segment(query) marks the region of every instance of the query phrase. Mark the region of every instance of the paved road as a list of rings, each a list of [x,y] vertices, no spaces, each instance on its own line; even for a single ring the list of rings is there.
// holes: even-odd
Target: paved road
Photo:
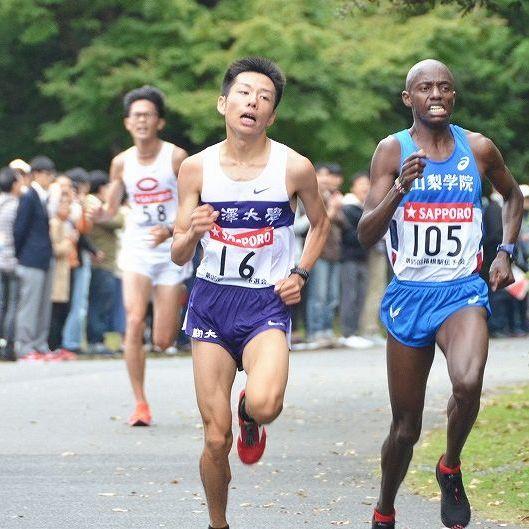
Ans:
[[[123,424],[131,410],[128,383],[122,361],[112,360],[46,364],[36,363],[0,364],[0,529],[152,529],[162,527],[174,529],[206,529],[207,514],[197,468],[202,442],[202,431],[193,393],[190,357],[149,360],[148,389],[156,423],[151,429],[132,429]],[[269,430],[269,444],[262,462],[253,467],[242,467],[233,451],[231,457],[233,476],[229,508],[232,529],[317,529],[344,526],[367,529],[378,487],[377,476],[379,448],[389,423],[388,405],[383,348],[367,351],[335,350],[293,354],[285,410]],[[493,391],[500,386],[528,380],[529,340],[494,340],[486,375],[486,391]],[[403,491],[398,500],[399,529],[440,529],[439,505]],[[442,355],[437,355],[430,381],[424,422],[426,429],[443,423],[448,384]],[[495,528],[497,523],[476,519],[470,527]],[[245,378],[239,374],[233,396],[233,406]]]

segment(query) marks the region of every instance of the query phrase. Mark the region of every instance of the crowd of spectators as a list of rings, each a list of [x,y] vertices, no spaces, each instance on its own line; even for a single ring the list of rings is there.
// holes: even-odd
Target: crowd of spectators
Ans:
[[[80,354],[114,355],[121,349],[119,339],[110,347],[107,332],[123,337],[125,325],[118,260],[121,230],[126,220],[127,210],[126,203],[115,218],[102,221],[92,214],[104,204],[109,182],[107,173],[100,170],[88,171],[79,167],[61,173],[47,156],[37,156],[28,164],[18,158],[0,170],[0,359],[69,360]],[[357,228],[370,185],[369,174],[361,171],[352,177],[348,191],[343,195],[344,180],[341,167],[333,162],[317,165],[318,185],[332,225],[324,250],[313,269],[301,302],[293,311],[293,347],[312,349],[339,346],[362,349],[381,344],[384,340],[378,314],[379,304],[391,274],[383,242],[370,249],[363,248],[357,237]],[[490,293],[493,312],[488,324],[492,336],[524,336],[529,333],[527,314],[529,282],[525,275],[529,269],[529,186],[522,185],[525,212],[514,266],[517,283],[508,289]],[[488,271],[502,237],[501,198],[494,190],[484,201],[483,226],[483,277],[487,279]],[[309,225],[301,204],[297,211],[294,228],[300,253]]]
[[[124,333],[124,315],[119,274],[115,264],[119,245],[117,233],[123,225],[124,217],[122,213],[109,221],[95,223],[92,214],[101,207],[108,184],[108,175],[102,171],[89,172],[79,167],[62,173],[57,171],[54,162],[45,156],[37,156],[28,164],[21,160],[15,160],[0,170],[0,335],[1,357],[6,360],[24,359],[29,360],[69,360],[81,353],[102,354],[114,354],[105,344],[106,332]]]
[[[363,205],[369,191],[370,181],[368,172],[360,172],[352,176],[348,192],[343,194],[344,179],[341,166],[335,163],[323,163],[316,166],[318,185],[331,222],[331,229],[323,251],[311,272],[310,278],[303,292],[303,300],[293,317],[294,338],[294,348],[305,348],[312,349],[336,346],[364,349],[384,342],[378,314],[378,309],[387,281],[387,268],[384,242],[367,251],[360,243],[357,236],[357,227],[363,212]],[[308,229],[308,221],[302,210],[298,208],[294,226],[300,249]]]

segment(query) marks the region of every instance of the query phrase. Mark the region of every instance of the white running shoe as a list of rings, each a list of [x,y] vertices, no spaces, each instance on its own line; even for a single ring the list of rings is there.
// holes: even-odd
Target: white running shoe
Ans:
[[[342,342],[345,347],[356,349],[366,349],[374,346],[374,342],[360,336],[353,335],[348,337]]]

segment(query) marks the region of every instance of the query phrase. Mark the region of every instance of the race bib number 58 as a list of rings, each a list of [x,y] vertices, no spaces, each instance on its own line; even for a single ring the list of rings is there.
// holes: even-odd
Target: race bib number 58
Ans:
[[[406,265],[416,267],[427,265],[437,265],[445,267],[454,268],[464,263],[466,243],[472,235],[474,216],[474,208],[472,203],[430,203],[408,202],[404,207],[404,245]]]

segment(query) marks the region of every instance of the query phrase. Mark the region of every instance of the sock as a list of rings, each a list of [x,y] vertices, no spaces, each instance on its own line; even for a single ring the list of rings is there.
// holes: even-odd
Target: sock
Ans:
[[[387,523],[391,523],[395,521],[395,511],[393,511],[393,514],[389,515],[385,515],[381,514],[375,507],[374,514],[374,519],[376,522]]]
[[[246,411],[245,406],[245,396],[241,399],[239,407],[239,413],[242,418],[245,422],[255,422],[254,419],[249,416]]]
[[[439,463],[439,468],[442,474],[456,474],[460,473],[461,469],[461,465],[456,466],[458,467],[451,468],[445,465],[445,455],[443,455],[440,460]]]

